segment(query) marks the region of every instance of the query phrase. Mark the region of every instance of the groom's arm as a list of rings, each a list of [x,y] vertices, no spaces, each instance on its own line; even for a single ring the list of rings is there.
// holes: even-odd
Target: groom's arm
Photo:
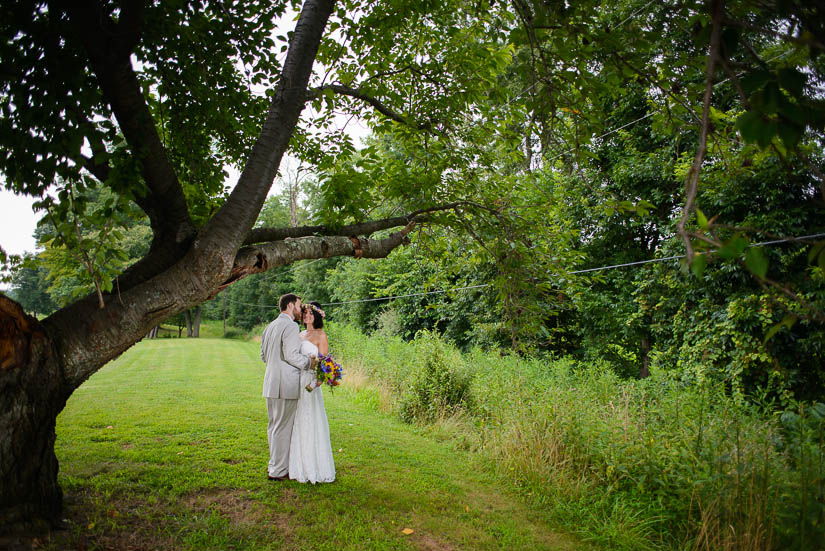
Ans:
[[[300,349],[301,343],[297,325],[293,323],[288,323],[283,335],[283,348],[284,360],[291,365],[299,369],[308,369],[312,366],[310,357],[300,353]]]
[[[270,330],[273,324],[269,323],[262,333],[261,342],[261,358],[264,363],[268,363],[268,354],[270,345],[269,340],[269,336]]]

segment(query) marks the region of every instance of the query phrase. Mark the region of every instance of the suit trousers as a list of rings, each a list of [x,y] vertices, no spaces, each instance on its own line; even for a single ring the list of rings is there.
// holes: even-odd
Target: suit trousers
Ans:
[[[298,399],[288,399],[266,398],[269,422],[267,431],[270,454],[268,469],[269,476],[276,477],[288,476],[290,445]]]

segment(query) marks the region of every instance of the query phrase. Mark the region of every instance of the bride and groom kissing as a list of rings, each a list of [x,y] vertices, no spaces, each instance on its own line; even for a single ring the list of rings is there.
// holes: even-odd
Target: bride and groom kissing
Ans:
[[[321,386],[316,380],[315,366],[319,354],[328,355],[328,341],[323,329],[324,312],[316,301],[303,306],[300,297],[290,293],[279,298],[280,315],[263,330],[261,345],[261,358],[266,364],[262,395],[266,398],[269,421],[267,433],[270,453],[267,476],[271,480],[296,480],[300,482],[334,482],[335,469],[330,440],[329,429],[321,389],[316,387],[311,393],[303,390],[307,385]],[[302,321],[307,329],[300,333],[296,321]]]

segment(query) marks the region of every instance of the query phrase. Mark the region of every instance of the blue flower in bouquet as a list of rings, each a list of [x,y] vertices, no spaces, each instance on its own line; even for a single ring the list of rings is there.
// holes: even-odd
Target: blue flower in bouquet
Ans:
[[[341,365],[330,355],[319,354],[317,360],[315,369],[316,373],[316,377],[319,382],[324,383],[333,388],[339,385],[343,375],[343,371]],[[305,387],[308,392],[312,392],[312,384]]]

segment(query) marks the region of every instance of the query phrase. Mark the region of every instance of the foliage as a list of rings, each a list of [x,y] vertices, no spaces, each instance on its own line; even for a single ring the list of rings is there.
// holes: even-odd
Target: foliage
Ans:
[[[427,332],[416,334],[414,354],[417,369],[410,387],[401,400],[399,412],[402,420],[409,422],[430,422],[453,415],[460,411],[468,411],[472,409],[472,401],[469,394],[471,379],[470,372],[463,364],[461,357],[439,337]]]
[[[825,394],[822,364],[825,250],[822,244],[751,246],[776,237],[821,233],[823,104],[818,91],[824,76],[821,10],[797,3],[756,6],[740,1],[725,3],[720,18],[708,10],[719,3],[686,2],[670,9],[638,0],[608,6],[589,0],[565,5],[528,1],[511,4],[436,3],[404,1],[338,4],[322,40],[304,114],[289,146],[307,172],[297,206],[297,183],[264,203],[257,227],[319,222],[329,227],[450,203],[453,209],[428,213],[410,237],[411,245],[382,262],[323,259],[244,278],[225,291],[229,321],[246,331],[272,318],[279,295],[290,290],[327,304],[332,318],[409,339],[422,330],[438,332],[467,351],[474,346],[564,357],[609,367],[623,377],[645,376],[649,369],[674,372],[683,382],[715,381],[748,400],[764,387],[787,404],[792,398],[821,399]],[[133,213],[146,194],[141,156],[119,128],[67,17],[29,7],[28,11],[5,8],[2,29],[10,71],[4,76],[0,165],[8,188],[45,197],[40,206],[49,213],[42,230],[51,297],[62,306],[91,290],[116,293],[119,273],[145,253],[150,231]],[[242,166],[253,144],[290,37],[275,29],[278,20],[294,15],[285,2],[201,6],[180,2],[146,7],[143,35],[134,50],[134,67],[152,120],[185,196],[187,215],[201,228],[225,200],[225,168]],[[700,254],[687,259],[693,276],[677,273],[672,263],[578,274],[579,270],[657,260],[684,252],[678,234],[685,189],[699,142],[704,91],[710,92],[708,140],[694,209],[686,213],[691,247]],[[338,115],[361,118],[373,133],[359,149],[335,122]],[[223,317],[223,295],[206,307],[205,316]],[[89,176],[101,162],[111,169],[98,182]],[[722,25],[720,47],[713,52],[713,25]],[[117,12],[113,4],[104,3],[104,15]],[[708,76],[708,53],[717,65]]]
[[[821,548],[825,535],[823,440],[825,403],[798,403],[784,413],[765,414],[768,404],[756,407],[730,397],[724,384],[711,381],[687,385],[663,372],[641,381],[619,379],[603,362],[588,365],[569,359],[551,360],[543,356],[527,358],[487,353],[477,349],[463,356],[443,340],[434,344],[432,334],[409,344],[393,338],[368,338],[353,328],[332,324],[328,332],[337,354],[352,372],[358,368],[377,386],[391,391],[394,411],[405,416],[407,400],[428,368],[416,353],[423,344],[453,366],[440,366],[441,374],[472,365],[469,394],[473,407],[450,419],[430,417],[450,428],[451,437],[488,455],[536,507],[590,538],[614,549],[724,549]]]
[[[25,311],[34,315],[47,315],[56,309],[57,305],[47,290],[48,285],[47,278],[47,270],[43,267],[34,262],[31,255],[26,255],[23,260],[23,264],[12,273],[9,296],[21,305]]]
[[[148,222],[135,207],[122,196],[113,195],[107,188],[98,186],[90,179],[87,186],[66,183],[60,194],[64,200],[46,205],[49,214],[41,219],[34,235],[45,250],[38,255],[50,283],[48,291],[51,297],[62,306],[93,290],[97,290],[99,298],[103,292],[116,292],[117,276],[128,266],[143,257],[149,249],[151,234]]]

